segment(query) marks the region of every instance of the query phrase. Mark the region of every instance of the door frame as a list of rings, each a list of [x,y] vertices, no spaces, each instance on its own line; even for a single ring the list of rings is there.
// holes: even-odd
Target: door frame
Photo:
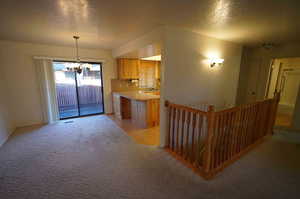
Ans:
[[[105,109],[104,96],[104,92],[103,75],[103,67],[102,62],[84,61],[80,61],[79,63],[95,64],[99,64],[100,66],[100,70],[101,86],[101,90],[102,96],[101,94],[102,101],[102,105],[103,109],[102,109],[103,111],[99,113],[96,113],[84,115],[80,115],[79,100],[78,88],[77,77],[77,73],[75,72],[75,77],[76,95],[77,101],[78,107],[77,105],[78,112],[78,116],[75,116],[64,118],[59,117],[59,120],[64,120],[78,118],[92,116],[96,115],[100,115],[105,114]],[[53,60],[53,64],[54,62],[75,63],[76,63],[76,61],[72,61],[68,60],[67,61],[61,60]]]

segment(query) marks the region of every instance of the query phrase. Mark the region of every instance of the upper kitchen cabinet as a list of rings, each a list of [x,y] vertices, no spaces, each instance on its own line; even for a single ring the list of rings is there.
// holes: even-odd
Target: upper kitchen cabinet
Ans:
[[[162,62],[158,61],[156,63],[155,69],[156,67],[155,73],[155,77],[156,79],[160,79],[161,67],[161,63]]]
[[[121,58],[117,60],[118,72],[118,78],[121,79],[127,80],[132,79],[139,79],[139,67],[140,63],[139,59],[131,59]]]
[[[140,63],[139,83],[140,87],[145,88],[155,88],[156,86],[156,76],[157,62],[155,61],[151,61],[141,60]]]

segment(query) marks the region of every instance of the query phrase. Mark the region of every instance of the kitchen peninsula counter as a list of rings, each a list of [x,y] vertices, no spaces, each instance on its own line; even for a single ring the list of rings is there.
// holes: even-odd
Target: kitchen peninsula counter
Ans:
[[[113,92],[113,98],[114,112],[117,118],[122,119],[131,119],[132,123],[140,127],[144,128],[148,128],[153,127],[159,125],[159,111],[160,95],[153,94],[155,92],[132,91],[126,92]]]
[[[152,92],[147,93],[149,92],[146,93],[142,91],[129,91],[125,92],[114,92],[114,94],[116,94],[122,97],[128,98],[129,99],[142,101],[156,99],[160,99],[160,95],[156,95],[151,93]]]

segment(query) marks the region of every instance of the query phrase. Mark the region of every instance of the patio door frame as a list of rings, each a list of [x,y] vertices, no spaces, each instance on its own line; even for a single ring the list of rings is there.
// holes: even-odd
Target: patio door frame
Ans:
[[[88,64],[99,64],[100,68],[101,87],[102,107],[102,109],[103,111],[99,113],[95,113],[83,115],[81,115],[80,111],[80,107],[78,87],[77,76],[77,72],[74,71],[75,75],[75,80],[76,96],[77,104],[78,116],[67,117],[65,118],[61,118],[59,114],[59,119],[61,120],[65,120],[75,118],[85,117],[90,116],[97,115],[101,115],[105,113],[104,98],[104,92],[103,75],[103,71],[102,62],[98,62],[84,61],[79,62],[83,64],[85,63]],[[72,63],[76,63],[76,61],[71,61],[57,60],[53,60],[53,62],[62,62],[66,63],[67,62]]]

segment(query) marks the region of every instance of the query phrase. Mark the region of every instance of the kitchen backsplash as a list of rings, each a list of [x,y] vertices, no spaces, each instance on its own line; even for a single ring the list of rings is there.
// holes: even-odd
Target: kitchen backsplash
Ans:
[[[113,92],[130,91],[147,90],[147,88],[140,88],[139,85],[139,81],[137,80],[127,80],[111,79],[111,87]],[[159,82],[157,82],[156,86],[157,88],[155,89],[159,89]]]

